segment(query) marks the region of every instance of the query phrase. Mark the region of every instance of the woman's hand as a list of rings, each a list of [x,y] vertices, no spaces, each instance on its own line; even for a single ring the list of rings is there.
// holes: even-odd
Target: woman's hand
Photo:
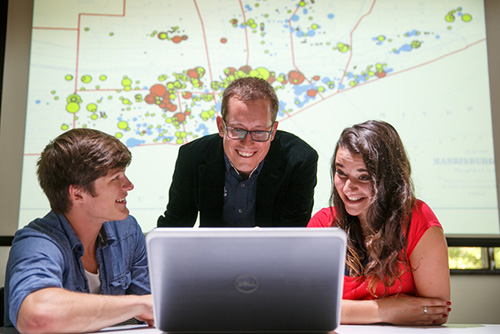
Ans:
[[[382,323],[389,323],[397,325],[439,325],[443,324],[447,321],[450,310],[451,303],[449,301],[433,298],[417,297],[405,295],[396,295],[376,300],[378,307],[378,311]]]

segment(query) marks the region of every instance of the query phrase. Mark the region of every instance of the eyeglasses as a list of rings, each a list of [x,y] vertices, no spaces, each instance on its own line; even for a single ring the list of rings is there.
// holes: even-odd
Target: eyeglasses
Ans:
[[[250,134],[252,140],[256,142],[265,142],[269,140],[272,133],[273,133],[273,128],[269,131],[265,131],[261,130],[250,131],[238,128],[230,127],[228,126],[224,123],[226,130],[228,138],[235,140],[242,140],[247,136],[245,135]],[[272,127],[275,124],[273,123]]]

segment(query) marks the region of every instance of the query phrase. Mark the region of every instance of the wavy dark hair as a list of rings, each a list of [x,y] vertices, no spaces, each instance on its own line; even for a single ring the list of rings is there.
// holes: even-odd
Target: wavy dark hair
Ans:
[[[394,127],[387,122],[371,120],[366,122],[344,129],[337,143],[331,164],[332,180],[333,185],[336,170],[335,159],[339,148],[346,149],[353,154],[361,155],[371,178],[372,194],[370,205],[366,215],[367,228],[364,234],[358,217],[349,215],[346,210],[343,202],[334,186],[330,200],[336,211],[336,219],[331,223],[345,230],[348,237],[348,243],[346,259],[346,267],[352,276],[366,276],[370,292],[375,296],[376,286],[382,281],[385,287],[385,292],[399,280],[402,274],[399,265],[402,261],[405,269],[409,271],[409,266],[406,249],[406,238],[410,225],[412,209],[416,203],[413,183],[411,179],[411,167],[401,139]],[[399,255],[400,251],[404,252],[401,259]]]
[[[131,163],[131,153],[123,143],[115,137],[95,129],[85,128],[77,128],[63,133],[49,143],[42,152],[37,164],[37,174],[39,183],[49,201],[52,211],[64,214],[71,208],[71,202],[69,196],[69,186],[74,185],[83,189],[92,196],[96,196],[94,182],[98,178],[106,175],[110,170],[118,168],[125,168]]]

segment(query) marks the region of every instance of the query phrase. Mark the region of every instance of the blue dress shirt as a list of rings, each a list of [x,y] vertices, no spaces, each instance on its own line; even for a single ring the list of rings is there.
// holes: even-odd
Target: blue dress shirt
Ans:
[[[252,227],[260,225],[255,221],[255,210],[257,186],[257,179],[265,161],[260,162],[256,169],[251,173],[249,178],[245,180],[236,170],[232,165],[225,153],[224,155],[225,163],[224,202],[223,209],[223,226],[228,227]]]
[[[38,290],[51,287],[56,287],[78,292],[90,292],[81,259],[84,251],[83,246],[70,224],[63,215],[50,212],[43,218],[35,220],[25,227],[16,232],[10,252],[6,270],[5,291],[4,326],[11,326],[16,324],[19,309],[25,297]],[[104,295],[122,295],[129,294],[142,295],[149,294],[150,290],[145,239],[140,227],[134,217],[130,216],[126,219],[121,221],[112,221],[104,223],[100,231],[96,253],[101,283],[100,293]]]

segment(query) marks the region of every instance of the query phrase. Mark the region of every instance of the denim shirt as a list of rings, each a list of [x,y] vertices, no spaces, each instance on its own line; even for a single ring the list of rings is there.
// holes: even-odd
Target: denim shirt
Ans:
[[[70,224],[63,215],[50,212],[44,218],[35,220],[21,230],[17,231],[10,251],[6,271],[4,321],[5,326],[11,326],[16,324],[18,311],[25,297],[38,290],[51,287],[56,287],[77,292],[89,292],[89,288],[81,258],[84,251],[83,246]],[[111,221],[103,224],[98,239],[96,253],[101,283],[100,294],[111,295],[119,295],[132,294],[139,295],[150,294],[145,237],[134,217],[130,216],[126,219],[121,221]]]

